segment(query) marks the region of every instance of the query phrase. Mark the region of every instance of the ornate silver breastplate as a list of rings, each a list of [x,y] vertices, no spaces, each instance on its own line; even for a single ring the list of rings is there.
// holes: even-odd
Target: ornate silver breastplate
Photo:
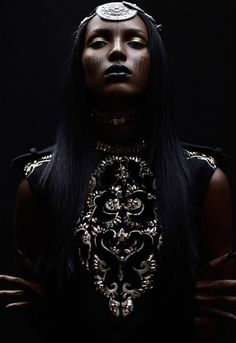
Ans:
[[[115,316],[127,316],[134,308],[134,300],[153,287],[154,283],[154,276],[158,266],[158,260],[162,239],[157,216],[155,180],[146,162],[138,157],[113,155],[108,157],[101,161],[92,175],[90,183],[90,190],[86,205],[77,223],[75,230],[75,236],[78,247],[79,258],[82,265],[86,267],[93,275],[95,286],[109,301],[109,308]]]

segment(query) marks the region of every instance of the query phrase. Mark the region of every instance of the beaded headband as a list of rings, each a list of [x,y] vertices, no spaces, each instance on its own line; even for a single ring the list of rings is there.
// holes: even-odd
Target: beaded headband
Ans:
[[[120,2],[112,2],[103,4],[98,6],[90,13],[88,17],[85,17],[80,23],[79,27],[86,22],[87,22],[92,19],[95,15],[98,15],[101,19],[109,21],[122,21],[130,19],[137,15],[138,11],[139,12],[145,15],[156,27],[158,31],[162,31],[162,27],[163,28],[161,24],[157,24],[156,20],[150,15],[145,12],[139,7],[136,4],[124,1]]]

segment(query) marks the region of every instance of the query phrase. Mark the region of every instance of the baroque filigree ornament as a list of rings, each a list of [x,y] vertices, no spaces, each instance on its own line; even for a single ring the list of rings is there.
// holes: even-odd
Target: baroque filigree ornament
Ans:
[[[134,300],[153,288],[155,275],[158,268],[158,262],[162,241],[162,237],[156,207],[156,191],[155,180],[151,171],[146,163],[141,158],[130,156],[119,156],[115,155],[108,157],[101,161],[92,175],[90,183],[90,190],[86,205],[78,221],[74,232],[76,241],[78,245],[78,252],[80,263],[92,273],[96,289],[108,299],[110,311],[117,317],[121,316],[125,317],[134,310]]]
[[[112,2],[103,4],[98,6],[91,12],[89,16],[84,18],[81,22],[79,26],[79,27],[86,22],[87,22],[92,19],[95,15],[98,15],[101,19],[109,21],[122,21],[126,20],[131,19],[136,16],[139,12],[146,16],[156,27],[158,31],[162,31],[162,25],[157,23],[154,18],[139,7],[134,3],[126,2],[127,1],[123,1],[121,2]]]

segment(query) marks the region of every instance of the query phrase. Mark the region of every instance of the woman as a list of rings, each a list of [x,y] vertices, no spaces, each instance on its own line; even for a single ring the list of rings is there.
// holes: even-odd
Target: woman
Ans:
[[[221,262],[229,260],[233,255],[229,255],[232,249],[230,199],[228,179],[220,167],[222,154],[215,149],[180,144],[172,120],[172,112],[166,60],[160,33],[161,27],[155,20],[136,5],[126,2],[102,4],[82,21],[76,33],[65,91],[65,111],[58,130],[55,145],[39,152],[35,151],[14,161],[14,165],[24,164],[25,177],[18,188],[16,219],[18,263],[23,267],[18,277],[0,276],[11,286],[16,284],[16,290],[4,290],[0,292],[2,296],[12,297],[6,307],[11,308],[29,307],[34,315],[34,320],[42,329],[45,341],[63,337],[69,341],[74,334],[102,342],[141,342],[154,336],[160,341],[175,336],[183,341],[214,342],[219,335],[218,329],[223,317],[236,318],[224,303],[234,303],[235,298],[224,294],[219,296],[221,288],[235,288],[235,280],[223,280],[220,285],[210,279],[225,278],[231,273],[231,264]],[[211,317],[203,320],[202,313],[218,315],[220,319]],[[206,327],[211,327],[209,338],[204,336]],[[216,298],[212,292],[212,286],[217,291]],[[204,263],[213,259],[211,263],[203,267]]]

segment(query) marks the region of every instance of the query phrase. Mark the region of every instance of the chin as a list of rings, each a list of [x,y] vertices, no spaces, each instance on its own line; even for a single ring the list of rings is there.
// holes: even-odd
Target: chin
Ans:
[[[114,98],[121,97],[135,97],[140,95],[143,94],[144,90],[135,89],[129,85],[125,84],[117,83],[116,84],[112,84],[101,92],[99,92],[101,96],[106,97],[116,97]]]

